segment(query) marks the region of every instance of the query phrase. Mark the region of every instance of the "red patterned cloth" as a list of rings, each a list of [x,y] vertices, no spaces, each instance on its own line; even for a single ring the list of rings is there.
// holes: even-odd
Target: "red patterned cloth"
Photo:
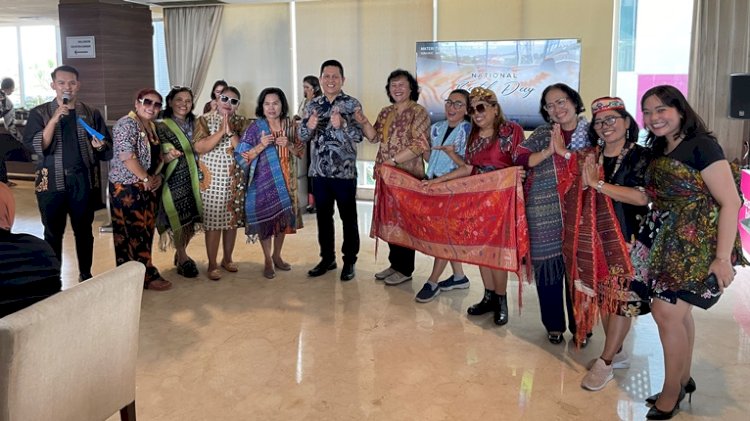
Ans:
[[[528,233],[520,167],[513,167],[423,187],[421,181],[401,170],[388,166],[381,166],[370,237],[417,250],[434,257],[515,272],[523,279],[530,279],[530,266],[525,272],[521,270],[523,257],[527,257],[526,264],[530,263]]]

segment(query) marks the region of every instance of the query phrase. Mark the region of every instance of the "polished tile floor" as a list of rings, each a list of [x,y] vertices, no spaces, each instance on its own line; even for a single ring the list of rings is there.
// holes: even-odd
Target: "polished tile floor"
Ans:
[[[625,347],[632,356],[632,368],[616,371],[615,379],[600,392],[588,392],[579,387],[587,362],[598,356],[603,343],[601,329],[596,330],[590,346],[580,351],[569,341],[558,346],[548,343],[540,321],[535,287],[523,285],[523,308],[519,316],[516,281],[512,281],[511,320],[505,327],[496,327],[488,317],[468,318],[464,310],[480,299],[483,291],[477,268],[466,267],[472,288],[442,294],[432,303],[418,304],[413,299],[431,269],[431,258],[418,254],[415,281],[391,288],[375,281],[372,274],[387,266],[387,244],[377,244],[368,237],[371,204],[363,201],[359,207],[362,244],[355,281],[340,283],[337,270],[312,280],[305,273],[318,262],[314,215],[305,215],[306,228],[287,239],[284,256],[293,266],[292,272],[280,272],[270,281],[262,277],[262,253],[258,244],[245,244],[244,237],[238,238],[234,257],[241,270],[214,283],[205,277],[205,252],[201,235],[188,248],[203,272],[198,279],[182,279],[171,264],[173,253],[155,251],[154,262],[175,287],[167,292],[144,291],[137,379],[137,411],[140,420],[638,420],[645,418],[644,397],[660,390],[663,375],[662,355],[656,326],[650,315],[637,319]],[[692,373],[698,387],[691,404],[685,402],[676,420],[747,420],[750,406],[750,272],[748,268],[712,311],[694,310],[697,336]],[[31,183],[22,181],[14,190],[18,203],[15,231],[43,235]],[[111,235],[96,232],[94,275],[114,267]],[[77,280],[73,236],[69,229],[65,239],[64,284],[68,288]],[[94,229],[106,221],[106,211],[98,211]]]

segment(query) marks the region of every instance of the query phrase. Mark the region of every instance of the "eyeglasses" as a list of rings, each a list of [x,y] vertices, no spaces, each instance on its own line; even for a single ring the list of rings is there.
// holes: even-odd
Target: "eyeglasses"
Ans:
[[[138,101],[144,106],[152,106],[157,109],[161,109],[163,105],[162,102],[154,101],[148,98],[140,98]]]
[[[453,109],[458,109],[462,108],[465,104],[464,102],[460,101],[453,101],[449,99],[446,99],[445,101],[445,105],[448,107],[455,108]]]
[[[624,117],[620,116],[609,116],[602,119],[595,120],[593,121],[593,125],[594,129],[599,129],[605,126],[609,127],[614,125],[616,123],[617,119],[624,119]]]
[[[481,103],[474,106],[470,106],[468,109],[468,113],[469,115],[480,114],[485,112],[489,106],[494,106],[495,104],[494,103],[486,105]]]
[[[239,104],[240,100],[236,98],[231,98],[225,95],[221,95],[219,98],[222,103],[226,103],[228,102],[233,106],[235,106]]]
[[[568,98],[561,98],[553,102],[547,103],[543,107],[546,111],[550,111],[556,108],[560,108],[566,105],[569,100]]]
[[[173,90],[185,90],[191,93],[192,95],[192,91],[190,87],[184,86],[175,85],[171,86],[172,91]]]

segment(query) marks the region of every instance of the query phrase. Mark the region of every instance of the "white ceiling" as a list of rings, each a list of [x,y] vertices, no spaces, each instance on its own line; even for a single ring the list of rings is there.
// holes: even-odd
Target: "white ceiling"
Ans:
[[[18,24],[25,25],[58,23],[58,6],[59,0],[0,0],[0,25],[14,25]],[[153,6],[162,6],[166,7],[173,6],[186,6],[198,4],[220,3],[231,4],[288,3],[295,0],[125,0],[130,2]],[[296,0],[297,1],[318,1],[316,0]],[[99,0],[105,2],[108,0]]]

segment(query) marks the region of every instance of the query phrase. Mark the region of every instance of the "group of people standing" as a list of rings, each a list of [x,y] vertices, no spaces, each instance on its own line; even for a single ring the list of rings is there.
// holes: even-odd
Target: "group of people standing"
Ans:
[[[568,329],[579,346],[586,346],[593,327],[582,314],[597,307],[606,335],[603,353],[590,366],[581,386],[598,391],[613,378],[613,369],[629,367],[629,357],[622,347],[633,316],[652,312],[663,344],[666,375],[662,392],[650,398],[649,419],[670,419],[686,394],[697,390],[690,370],[695,333],[691,311],[694,305],[709,308],[734,278],[733,266],[742,260],[735,228],[740,202],[731,168],[715,138],[676,87],[656,86],[640,99],[647,136],[645,146],[637,144],[639,127],[619,97],[603,97],[591,102],[591,123],[582,115],[586,106],[577,91],[562,83],[550,85],[542,93],[539,111],[545,122],[526,138],[522,127],[506,118],[495,92],[481,87],[453,90],[445,101],[446,120],[431,124],[427,111],[417,103],[420,85],[408,71],[397,69],[388,76],[385,89],[389,103],[371,124],[357,99],[344,93],[344,68],[337,60],[323,62],[319,78],[305,79],[305,100],[294,119],[283,90],[267,87],[258,96],[253,120],[239,115],[240,90],[218,80],[200,118],[193,114],[195,97],[189,87],[173,87],[165,99],[153,88],[139,91],[132,112],[118,120],[110,136],[99,112],[78,100],[78,71],[62,65],[51,73],[57,98],[32,110],[24,138],[40,158],[35,186],[47,242],[60,260],[65,221],[69,214],[75,235],[81,281],[89,278],[93,245],[91,191],[98,181],[94,169],[98,160],[110,160],[109,187],[116,264],[134,260],[146,264],[145,288],[164,291],[172,286],[150,262],[155,230],[176,249],[174,262],[180,275],[195,278],[200,270],[185,250],[197,231],[205,231],[208,278],[219,281],[223,271],[237,272],[233,251],[238,227],[244,227],[248,240],[260,242],[264,257],[263,277],[274,278],[276,270],[292,270],[281,254],[285,237],[303,226],[297,196],[297,162],[308,148],[310,184],[314,197],[307,205],[316,212],[320,261],[307,275],[317,277],[337,268],[333,216],[336,203],[343,228],[341,281],[353,280],[360,245],[356,204],[356,145],[365,138],[379,145],[375,166],[375,179],[383,166],[395,166],[421,181],[426,190],[439,183],[514,166],[521,167],[531,250],[530,258],[539,297],[541,317],[549,342],[559,345]],[[466,309],[469,315],[493,314],[496,325],[508,324],[507,271],[479,267],[485,290],[482,300]],[[470,286],[461,263],[435,259],[432,272],[415,300],[428,303],[441,292]],[[374,276],[389,286],[412,280],[415,250],[390,243],[389,267]],[[594,256],[601,251],[604,258],[620,253],[629,257],[627,276],[593,276],[595,282],[587,284],[579,272],[609,270]],[[580,228],[581,221],[612,230],[587,237]],[[579,296],[593,297],[594,306],[584,306]],[[453,274],[439,280],[449,262]]]
[[[646,399],[651,406],[647,419],[671,419],[684,397],[697,389],[690,372],[695,335],[691,307],[710,308],[734,278],[733,265],[743,262],[737,227],[740,198],[735,178],[719,144],[679,90],[671,86],[655,86],[640,99],[647,134],[645,146],[638,144],[639,126],[620,98],[602,97],[591,102],[592,123],[582,116],[585,106],[577,91],[562,83],[550,85],[542,93],[539,112],[546,122],[525,138],[521,127],[505,118],[495,93],[482,87],[452,91],[445,101],[445,119],[430,126],[426,110],[416,102],[420,91],[416,80],[407,71],[397,70],[389,75],[385,90],[392,105],[383,108],[373,125],[358,108],[353,115],[367,139],[379,145],[374,174],[384,165],[396,166],[423,181],[424,188],[453,179],[514,166],[522,166],[531,255],[542,320],[552,344],[562,343],[564,330],[570,330],[578,346],[587,346],[592,327],[591,311],[603,321],[606,342],[601,357],[591,362],[581,384],[587,390],[601,390],[613,377],[613,369],[629,367],[629,357],[622,347],[633,317],[651,312],[658,325],[663,346],[666,375],[662,392]],[[481,301],[466,309],[470,316],[493,312],[496,325],[508,323],[507,272],[480,266],[485,293]],[[453,274],[443,281],[438,281],[448,261],[435,259],[432,273],[416,297],[417,302],[429,302],[442,291],[469,287],[460,262],[451,262]],[[414,267],[414,251],[397,244],[390,244],[389,267],[374,276],[391,286],[410,280]],[[610,263],[618,251],[627,263]],[[592,227],[587,238],[580,226]],[[581,278],[597,279],[589,286]],[[587,270],[598,273],[581,276]],[[580,297],[593,296],[586,303]],[[426,173],[423,161],[429,161]]]

